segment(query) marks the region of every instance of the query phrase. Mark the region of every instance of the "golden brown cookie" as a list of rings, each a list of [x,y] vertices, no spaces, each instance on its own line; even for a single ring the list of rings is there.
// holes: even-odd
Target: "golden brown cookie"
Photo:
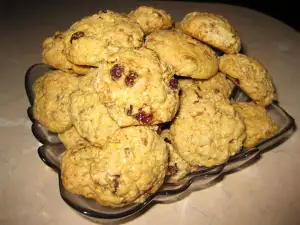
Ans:
[[[108,137],[114,134],[115,131],[119,128],[115,122],[109,115],[105,106],[101,101],[97,93],[95,92],[86,92],[79,89],[70,94],[70,110],[72,121],[77,131],[80,135],[88,140],[93,144],[102,147],[106,142]]]
[[[136,20],[141,26],[145,34],[148,34],[158,30],[162,30],[165,29],[172,27],[173,22],[170,15],[165,11],[161,9],[157,9],[152,7],[146,6],[141,6],[136,9],[132,11],[129,13],[129,17]]]
[[[261,141],[272,136],[276,134],[278,130],[278,126],[275,122],[270,116],[265,108],[261,106],[257,105],[252,102],[249,103],[245,102],[238,102],[233,104],[233,105],[236,110],[242,117],[246,125],[246,134],[247,136],[243,145],[247,148],[252,148]]]
[[[171,135],[170,130],[163,130],[160,136],[161,136],[166,143],[167,144],[167,148],[169,155],[168,165],[167,174],[171,179],[176,181],[181,179],[185,177],[188,174],[196,170],[197,170],[198,166],[192,166],[186,161],[178,154],[178,151],[174,143],[173,144],[173,139]]]
[[[241,149],[245,136],[245,126],[242,120],[228,100],[220,93],[216,93],[211,90],[198,91],[197,86],[191,81],[186,80],[183,85],[180,83],[182,89],[181,102],[179,112],[171,126],[171,132],[175,144],[181,157],[190,164],[196,166],[206,166],[208,167],[220,164],[226,161],[230,155],[233,155]]]
[[[64,41],[66,57],[70,61],[75,64],[82,65],[97,66],[98,63],[106,61],[108,56],[124,48],[139,47],[143,44],[143,40],[144,34],[139,24],[134,20],[123,14],[120,14],[112,11],[106,10],[90,16],[86,17],[75,23],[65,33]]]
[[[236,55],[224,55],[220,57],[219,69],[230,77],[234,83],[240,87],[246,94],[258,104],[263,106],[268,105],[273,101],[276,97],[275,89],[273,85],[272,80],[268,72],[260,62],[252,57],[241,54]]]
[[[200,80],[196,81],[197,85],[199,86],[201,90],[214,90],[215,92],[219,92],[223,94],[226,98],[229,98],[232,92],[234,86],[230,80],[226,78],[225,74],[221,73],[223,72],[218,72],[216,75],[211,78],[207,80]]]
[[[71,117],[69,111],[69,96],[73,91],[77,89],[78,83],[78,76],[74,74],[64,73],[66,72],[56,70],[45,73],[42,78],[37,79],[33,89],[35,97],[34,101],[33,110],[34,118],[49,130],[56,133],[61,133],[71,128],[72,124]]]
[[[170,65],[174,70],[177,75],[184,76],[188,76],[197,79],[207,79],[211,77],[217,73],[218,69],[218,59],[214,51],[209,47],[201,42],[197,41],[182,33],[174,31],[158,31],[147,36],[145,44],[146,47],[151,49],[157,53],[160,59]]]
[[[148,127],[144,126],[134,126],[117,130],[114,135],[110,137],[103,150],[103,153],[100,158],[91,165],[91,176],[93,181],[100,187],[96,189],[96,200],[101,204],[116,207],[120,207],[134,202],[143,203],[148,196],[157,191],[162,184],[166,173],[168,156],[165,142],[160,138],[158,134]]]
[[[71,73],[73,72],[79,74],[85,74],[90,70],[90,66],[84,66],[76,65],[68,61],[64,52],[64,44],[63,42],[64,34],[60,32],[56,32],[54,36],[46,38],[43,43],[43,52],[42,57],[43,59],[43,63],[47,64],[57,69],[63,70],[63,71]]]
[[[62,133],[59,133],[58,136],[61,142],[62,142],[66,149],[70,149],[76,146],[82,145],[86,145],[90,143],[85,139],[79,135],[75,127],[73,125],[73,127],[66,131]]]
[[[109,57],[108,63],[93,72],[94,77],[93,85],[97,91],[107,107],[109,114],[116,123],[122,127],[134,125],[153,125],[169,121],[173,119],[177,111],[179,104],[179,98],[178,94],[179,90],[178,83],[176,79],[172,77],[173,73],[166,65],[159,60],[156,54],[151,49],[144,48],[121,51]]]
[[[239,52],[241,48],[241,41],[236,31],[228,21],[224,17],[210,13],[196,12],[192,12],[187,14],[181,22],[181,26],[180,27],[183,32],[190,35],[195,38],[214,47],[223,51],[228,54],[235,54]]]
[[[82,195],[87,198],[94,198],[95,196],[94,192],[96,188],[94,183],[91,178],[90,171],[90,166],[97,157],[101,149],[97,147],[90,145],[80,145],[72,148],[64,153],[61,162],[61,176],[63,185],[66,190],[74,194]]]

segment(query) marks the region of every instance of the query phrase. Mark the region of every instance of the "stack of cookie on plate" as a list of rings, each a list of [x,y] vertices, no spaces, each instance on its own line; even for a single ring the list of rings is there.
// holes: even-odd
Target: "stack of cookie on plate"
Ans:
[[[104,206],[119,207],[133,203],[142,202],[161,187],[166,177],[176,181],[195,171],[201,166],[209,167],[223,163],[243,148],[251,148],[260,141],[275,134],[278,128],[265,109],[276,96],[272,81],[267,71],[260,62],[253,58],[240,53],[241,41],[236,31],[223,17],[209,13],[193,12],[186,15],[180,23],[175,23],[164,10],[141,6],[127,15],[107,10],[101,11],[74,23],[65,32],[57,32],[43,42],[43,62],[54,68],[36,80],[33,89],[35,94],[34,109],[34,118],[50,131],[57,133],[66,150],[61,162],[61,174],[64,187],[70,192],[94,199]],[[237,85],[254,101],[250,102],[235,102],[230,99],[232,88]],[[217,56],[216,51],[222,52],[222,56]]]

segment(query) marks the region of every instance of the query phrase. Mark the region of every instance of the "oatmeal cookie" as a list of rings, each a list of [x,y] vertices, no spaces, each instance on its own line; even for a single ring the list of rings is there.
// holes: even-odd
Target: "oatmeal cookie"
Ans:
[[[75,64],[82,65],[96,66],[100,62],[106,61],[108,56],[118,51],[123,48],[140,47],[143,43],[144,34],[139,24],[134,20],[125,15],[114,12],[113,11],[105,10],[91,16],[86,17],[72,25],[69,30],[66,31],[64,41],[66,57],[70,61]]]
[[[64,52],[64,44],[63,42],[64,34],[60,32],[56,32],[54,36],[53,37],[49,37],[44,40],[43,45],[42,61],[46,64],[58,69],[71,73],[73,72],[79,74],[85,74],[90,70],[90,66],[84,66],[76,65],[68,61]]]
[[[197,41],[182,33],[174,31],[158,31],[147,36],[145,44],[146,47],[151,49],[158,54],[160,59],[170,65],[174,70],[177,75],[184,76],[188,76],[197,79],[207,79],[211,77],[217,73],[218,69],[218,60],[217,56],[213,50],[209,47],[201,42]]]
[[[260,62],[252,57],[241,54],[236,55],[224,55],[220,57],[219,69],[230,77],[234,83],[240,87],[250,98],[254,100],[257,104],[265,106],[270,104],[276,97],[275,89],[273,85],[272,80],[268,72]]]
[[[200,165],[209,167],[223,163],[232,155],[239,151],[245,138],[245,126],[242,120],[228,100],[220,93],[216,93],[212,90],[197,91],[196,87],[193,84],[189,87],[186,85],[180,98],[182,98],[179,112],[176,117],[170,128],[173,139],[180,155],[180,156],[190,164],[196,166]]]
[[[141,26],[145,34],[148,34],[158,30],[161,30],[166,29],[172,27],[173,23],[173,22],[170,15],[165,11],[161,9],[157,9],[152,7],[146,6],[141,6],[136,9],[132,11],[129,13],[129,17],[136,20]]]
[[[198,86],[199,86],[201,90],[209,89],[210,90],[214,90],[215,92],[219,92],[223,94],[226,98],[229,98],[232,92],[234,86],[231,81],[232,80],[227,79],[225,75],[221,72],[218,72],[216,75],[211,78],[207,80],[199,80],[196,82]]]
[[[70,149],[70,148],[81,145],[86,145],[90,143],[85,139],[79,135],[75,127],[73,125],[73,127],[66,131],[62,133],[59,133],[58,136],[61,142],[62,142],[66,149]]]
[[[179,180],[186,176],[188,174],[196,170],[197,170],[198,166],[192,166],[186,161],[178,154],[178,151],[174,143],[171,135],[170,130],[163,130],[161,134],[161,136],[166,143],[169,156],[167,175],[173,180]]]
[[[180,27],[183,32],[190,35],[195,38],[214,47],[223,51],[228,54],[235,54],[239,52],[241,48],[241,42],[240,38],[237,33],[237,32],[232,26],[224,17],[210,13],[196,12],[192,12],[187,14],[181,22]]]
[[[268,114],[267,110],[263,107],[255,104],[253,102],[247,103],[249,102],[238,102],[233,104],[234,107],[239,114],[240,114],[244,121],[246,125],[246,134],[247,136],[245,141],[243,145],[247,148],[251,148],[261,141],[272,136],[276,134],[278,130],[278,126]]]
[[[152,130],[148,127],[144,126],[134,126],[123,128],[116,131],[114,135],[110,137],[103,150],[103,154],[91,166],[91,174],[92,180],[99,186],[96,190],[96,199],[100,204],[117,207],[136,202],[141,203],[151,194],[156,192],[163,183],[167,168],[168,155],[165,142]]]
[[[74,194],[82,195],[87,198],[95,198],[95,193],[96,185],[91,178],[90,171],[90,167],[92,163],[98,156],[101,148],[95,146],[89,145],[80,145],[72,148],[66,151],[63,156],[61,162],[61,176],[63,185],[66,190]]]
[[[161,63],[156,54],[151,49],[144,48],[121,51],[109,57],[108,63],[94,72],[94,81],[93,85],[103,100],[108,109],[110,116],[116,121],[118,125],[122,127],[134,125],[153,125],[169,121],[173,119],[177,111],[179,104],[179,98],[178,94],[179,90],[178,83],[176,79],[172,77],[174,73],[163,63]]]
[[[97,93],[95,92],[86,92],[79,89],[70,94],[70,110],[72,121],[77,131],[80,135],[88,140],[93,144],[102,147],[105,143],[108,137],[114,133],[119,128],[113,119],[112,120],[107,111],[107,108],[102,103]]]
[[[34,117],[38,122],[44,126],[49,130],[56,133],[61,133],[71,128],[72,124],[71,117],[69,111],[69,96],[73,91],[77,89],[78,83],[78,76],[75,74],[71,74],[63,72],[64,71],[55,70],[45,73],[42,78],[37,80],[33,88],[35,97],[34,100],[33,111]]]

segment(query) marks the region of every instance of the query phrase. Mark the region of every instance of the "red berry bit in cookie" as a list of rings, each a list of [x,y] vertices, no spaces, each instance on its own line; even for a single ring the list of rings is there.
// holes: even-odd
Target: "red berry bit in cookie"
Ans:
[[[153,115],[151,114],[152,113],[148,114],[142,110],[142,109],[141,107],[138,111],[138,114],[136,114],[136,118],[139,122],[140,121],[145,124],[149,124],[152,120],[153,119]]]
[[[174,90],[178,89],[179,85],[178,84],[178,80],[177,79],[173,77],[174,78],[171,78],[169,82],[169,87],[170,85],[171,89],[175,89]]]
[[[119,80],[122,75],[124,71],[124,69],[121,65],[117,64],[116,64],[111,68],[110,73],[111,75],[113,80],[115,81]]]
[[[75,32],[71,37],[70,41],[71,45],[73,41],[76,40],[77,40],[84,36],[84,32],[80,31],[77,31],[79,32]]]
[[[134,85],[135,81],[138,76],[138,74],[136,72],[132,71],[131,70],[127,76],[126,75],[125,81],[126,85],[131,87],[132,86]]]

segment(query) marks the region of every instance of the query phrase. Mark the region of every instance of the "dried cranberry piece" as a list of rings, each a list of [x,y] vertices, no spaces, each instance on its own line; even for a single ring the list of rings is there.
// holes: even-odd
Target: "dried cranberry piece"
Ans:
[[[177,79],[173,77],[174,78],[171,78],[169,82],[169,87],[170,85],[171,89],[175,89],[173,90],[178,89],[179,85],[178,84],[178,80]]]
[[[77,40],[84,36],[84,32],[80,31],[77,31],[79,32],[75,32],[71,37],[70,41],[71,45],[73,41],[76,40]]]
[[[135,80],[138,76],[138,74],[136,72],[132,71],[131,70],[127,76],[126,75],[125,82],[127,86],[133,86],[135,82]]]
[[[116,64],[111,68],[110,73],[111,75],[113,80],[116,81],[121,77],[124,71],[124,70],[123,66],[119,65],[120,64]]]
[[[175,175],[178,171],[177,165],[175,162],[174,166],[168,166],[167,173],[167,175],[171,176]]]
[[[136,118],[139,122],[140,121],[145,124],[149,124],[152,120],[153,119],[153,115],[151,114],[152,113],[148,114],[142,110],[142,109],[141,107],[138,111],[137,115],[136,113]]]
[[[164,138],[164,141],[170,144],[172,144],[171,140],[167,138]]]

